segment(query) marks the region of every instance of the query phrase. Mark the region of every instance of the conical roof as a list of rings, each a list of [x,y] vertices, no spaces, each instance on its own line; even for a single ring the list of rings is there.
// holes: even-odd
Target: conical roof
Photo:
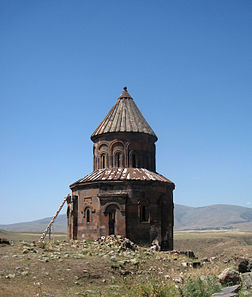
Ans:
[[[157,137],[152,129],[144,118],[143,116],[130,95],[127,90],[127,87],[124,87],[122,94],[120,95],[115,104],[91,136],[92,140],[96,138],[97,136],[108,133],[128,132],[141,133],[147,134],[153,136],[157,141]]]

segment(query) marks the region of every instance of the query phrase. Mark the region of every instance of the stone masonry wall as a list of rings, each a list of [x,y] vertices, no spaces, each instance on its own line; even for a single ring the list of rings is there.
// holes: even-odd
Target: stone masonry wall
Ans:
[[[77,217],[78,224],[75,231],[78,239],[82,239],[87,238],[96,239],[102,236],[106,236],[112,233],[113,234],[125,236],[137,243],[141,243],[150,244],[155,238],[159,241],[163,249],[173,249],[173,205],[172,188],[165,183],[157,182],[134,182],[136,181],[118,182],[112,181],[101,183],[93,183],[74,190],[73,195],[78,201],[78,211],[73,212]],[[69,223],[69,237],[74,239],[74,219],[70,216]]]

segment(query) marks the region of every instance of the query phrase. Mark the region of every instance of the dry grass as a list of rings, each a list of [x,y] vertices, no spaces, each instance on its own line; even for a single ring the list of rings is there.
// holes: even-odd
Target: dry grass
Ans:
[[[25,232],[21,233],[17,232],[11,232],[3,230],[0,229],[0,237],[8,238],[9,240],[16,241],[23,241],[21,240],[28,241],[38,241],[40,238],[42,234],[40,233],[31,233]],[[57,233],[59,234],[54,234],[52,235],[52,239],[59,240],[67,240],[67,235],[62,233]],[[48,241],[48,238],[47,239]]]
[[[242,256],[249,257],[252,253],[252,232],[230,231],[213,231],[209,232],[176,232],[175,235],[174,245],[176,249],[180,250],[189,249],[193,250],[198,256],[203,257],[208,257],[222,255],[227,257]]]

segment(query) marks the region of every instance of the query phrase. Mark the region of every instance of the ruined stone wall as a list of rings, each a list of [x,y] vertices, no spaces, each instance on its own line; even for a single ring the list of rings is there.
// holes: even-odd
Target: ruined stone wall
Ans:
[[[146,184],[143,187],[134,185],[127,201],[127,211],[126,209],[127,217],[127,230],[126,234],[128,238],[137,243],[141,243],[150,244],[153,240],[157,239],[164,250],[173,249],[173,204],[172,189],[161,183],[153,182],[154,183]],[[142,210],[144,206],[145,217],[142,217]]]
[[[170,187],[166,186],[167,190],[166,189],[166,194],[162,194],[160,197],[159,201],[159,205],[161,212],[161,248],[164,250],[172,250],[173,248],[173,239],[174,219],[174,210],[173,195],[173,191]]]
[[[78,226],[77,227],[77,239],[87,238],[96,239],[102,236],[113,234],[125,236],[137,243],[151,244],[153,240],[157,239],[164,250],[173,249],[173,198],[172,194],[173,188],[165,183],[157,182],[140,182],[134,181],[120,182],[110,181],[112,182],[95,183],[89,184],[73,191],[73,195],[78,201],[78,210],[72,213],[77,215]],[[69,237],[74,239],[74,219],[72,218],[68,227]],[[111,213],[113,216],[113,230],[111,230]],[[87,213],[88,209],[90,213]]]

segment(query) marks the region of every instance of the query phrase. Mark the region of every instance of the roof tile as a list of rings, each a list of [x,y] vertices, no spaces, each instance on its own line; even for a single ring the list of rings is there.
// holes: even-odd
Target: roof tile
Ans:
[[[115,180],[122,181],[126,180],[153,181],[158,181],[172,184],[174,183],[165,177],[155,172],[153,172],[143,168],[107,168],[103,169],[99,169],[82,178],[70,186],[74,186],[74,185],[86,183],[100,181],[117,181]]]

